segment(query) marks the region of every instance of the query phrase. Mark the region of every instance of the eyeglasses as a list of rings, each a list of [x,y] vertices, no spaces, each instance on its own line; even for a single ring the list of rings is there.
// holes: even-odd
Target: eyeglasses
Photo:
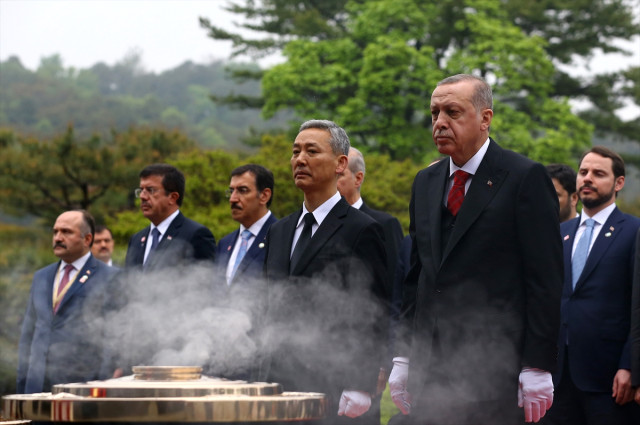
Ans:
[[[250,193],[251,189],[247,187],[243,186],[239,186],[241,187],[233,188],[228,188],[225,192],[225,197],[230,198],[234,191],[240,196],[244,196]]]
[[[163,189],[151,187],[147,187],[145,188],[136,188],[134,191],[136,198],[139,198],[143,191],[145,191],[150,195],[148,196],[152,196],[156,193],[162,190]]]

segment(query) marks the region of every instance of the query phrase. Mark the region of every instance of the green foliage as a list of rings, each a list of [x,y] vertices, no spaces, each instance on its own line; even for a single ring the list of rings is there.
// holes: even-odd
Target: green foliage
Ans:
[[[491,81],[500,110],[493,128],[500,136],[499,141],[537,160],[547,157],[569,158],[575,151],[588,145],[591,137],[589,126],[571,113],[564,99],[554,100],[551,93],[554,68],[544,49],[545,43],[542,39],[525,35],[520,29],[512,24],[498,1],[465,0],[455,6],[448,2],[426,5],[414,1],[380,0],[349,4],[349,30],[339,38],[324,40],[296,40],[287,44],[282,52],[288,60],[266,71],[263,78],[264,114],[268,118],[281,108],[293,108],[298,115],[305,118],[320,117],[331,119],[345,126],[353,139],[366,146],[388,154],[395,159],[413,157],[421,162],[433,153],[433,144],[424,142],[430,138],[430,111],[426,100],[435,84],[445,76],[458,73],[473,73],[482,75]],[[456,41],[446,45],[446,55],[429,46],[431,34],[414,28],[435,28],[441,25],[438,11],[454,11],[449,31]],[[500,113],[519,120],[498,119]]]
[[[252,79],[235,82],[226,75],[226,67],[239,73],[254,75],[262,71],[254,64],[212,62],[207,65],[198,65],[188,62],[157,75],[145,72],[141,67],[139,54],[133,53],[112,67],[99,63],[88,69],[65,68],[59,54],[43,58],[37,71],[33,72],[25,68],[15,56],[0,63],[0,127],[9,127],[18,132],[40,138],[50,138],[72,124],[78,137],[87,138],[97,133],[102,137],[109,136],[109,128],[124,132],[131,126],[162,126],[169,129],[179,129],[203,147],[243,147],[243,138],[250,136],[251,127],[261,130],[281,126],[285,121],[280,116],[266,123],[255,110],[238,110],[211,100],[212,93],[227,93],[248,97],[260,95],[259,83]]]
[[[18,136],[8,130],[0,130],[0,144],[5,147],[0,158],[0,195],[4,196],[3,211],[16,214],[25,212],[52,222],[62,211],[79,208],[86,209],[93,213],[99,221],[132,204],[132,190],[137,186],[138,174],[143,167],[154,162],[161,162],[175,154],[193,149],[195,144],[181,133],[147,128],[132,128],[122,133],[113,132],[107,141],[96,135],[82,139],[77,137],[71,125],[65,133],[50,140],[40,140]]]

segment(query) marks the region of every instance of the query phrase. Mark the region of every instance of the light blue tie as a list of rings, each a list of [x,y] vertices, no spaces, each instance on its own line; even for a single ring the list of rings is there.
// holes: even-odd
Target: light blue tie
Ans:
[[[585,221],[586,227],[576,247],[572,261],[572,283],[574,289],[585,265],[588,255],[593,233],[595,222],[596,221],[590,218]]]
[[[238,267],[246,253],[249,239],[253,235],[249,230],[245,229],[241,234],[241,239],[242,239],[241,243],[235,262],[231,276],[230,281],[234,276]]]

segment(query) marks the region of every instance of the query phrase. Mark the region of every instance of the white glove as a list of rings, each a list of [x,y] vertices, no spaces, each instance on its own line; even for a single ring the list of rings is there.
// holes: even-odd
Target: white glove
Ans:
[[[519,407],[524,407],[525,422],[537,422],[545,415],[547,410],[552,406],[554,388],[551,373],[540,369],[524,367],[519,375],[518,404]]]
[[[408,379],[409,359],[405,357],[395,357],[393,360],[394,365],[389,376],[388,380],[391,397],[394,403],[404,415],[409,415],[411,408],[411,397],[406,388]]]
[[[351,390],[343,390],[339,403],[338,415],[340,416],[344,415],[353,418],[357,417],[367,412],[371,405],[371,397],[369,393],[361,391]]]

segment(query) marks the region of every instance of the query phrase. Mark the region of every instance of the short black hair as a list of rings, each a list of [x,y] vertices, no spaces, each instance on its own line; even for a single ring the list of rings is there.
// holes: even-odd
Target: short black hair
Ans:
[[[183,173],[174,166],[167,164],[153,164],[146,167],[140,172],[139,177],[144,178],[151,176],[162,176],[162,184],[165,191],[168,194],[172,192],[177,192],[179,195],[176,205],[181,206],[183,201],[185,189],[185,178]]]
[[[576,171],[566,164],[561,164],[558,163],[554,164],[550,164],[546,166],[547,171],[549,175],[552,179],[556,179],[560,184],[567,192],[570,195],[576,192],[576,183],[577,175]]]
[[[112,237],[113,235],[113,234],[111,230],[105,225],[96,225],[95,230],[95,234],[100,233],[104,231],[108,231]]]
[[[272,172],[263,166],[256,164],[245,164],[234,169],[231,173],[231,177],[238,176],[248,172],[252,173],[255,179],[256,187],[259,193],[268,187],[271,191],[271,196],[267,202],[267,207],[269,207],[273,198],[274,188],[274,177]]]

